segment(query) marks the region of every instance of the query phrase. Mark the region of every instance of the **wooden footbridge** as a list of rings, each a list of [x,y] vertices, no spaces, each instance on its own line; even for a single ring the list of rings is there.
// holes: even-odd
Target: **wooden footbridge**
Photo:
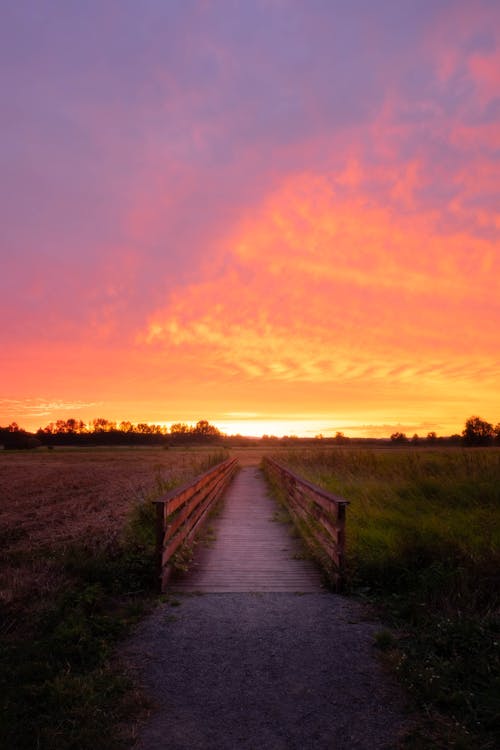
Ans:
[[[228,459],[191,482],[156,500],[158,564],[162,589],[186,592],[316,592],[322,588],[324,577],[311,557],[321,564],[328,578],[337,589],[342,585],[343,563],[345,540],[345,508],[348,502],[308,482],[271,459],[264,459],[263,470],[255,466],[239,468],[237,459]],[[180,564],[202,524],[216,506],[218,513],[211,516],[212,536],[196,546],[193,559],[187,570]],[[312,555],[304,555],[304,544],[283,519],[283,511],[272,494],[277,494],[310,550]]]

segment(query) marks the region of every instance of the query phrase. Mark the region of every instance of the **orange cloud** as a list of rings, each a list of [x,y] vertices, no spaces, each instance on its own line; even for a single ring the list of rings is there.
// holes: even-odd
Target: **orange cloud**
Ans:
[[[326,178],[304,175],[292,178],[266,200],[257,216],[244,220],[228,238],[220,253],[229,268],[174,292],[167,306],[154,313],[140,340],[175,353],[176,358],[197,352],[205,367],[221,374],[252,380],[350,386],[353,393],[360,385],[369,390],[372,384],[390,382],[395,394],[415,388],[424,398],[448,398],[451,389],[459,400],[475,380],[491,391],[500,374],[497,319],[491,306],[497,298],[500,261],[495,243],[462,233],[442,233],[434,216],[396,214],[362,196],[342,198]]]

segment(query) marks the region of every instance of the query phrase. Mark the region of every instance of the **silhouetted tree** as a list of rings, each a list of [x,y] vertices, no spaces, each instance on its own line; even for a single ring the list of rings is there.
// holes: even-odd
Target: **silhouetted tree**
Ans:
[[[401,444],[409,442],[407,437],[405,433],[399,432],[395,432],[390,436],[391,442]]]
[[[462,434],[465,444],[470,446],[487,445],[491,444],[492,441],[495,434],[494,432],[493,425],[489,423],[477,416],[473,416],[468,419],[467,420]]]
[[[343,445],[347,444],[349,442],[349,438],[345,436],[343,432],[337,431],[334,438],[333,439],[336,444]]]
[[[220,431],[215,426],[210,424],[207,420],[199,420],[196,424],[192,431],[193,435],[197,438],[208,439],[212,439],[220,437],[221,435]]]
[[[173,435],[184,435],[188,433],[189,433],[189,428],[187,424],[185,423],[173,423],[170,428],[170,433]]]
[[[39,447],[41,445],[41,441],[32,434],[19,427],[14,421],[6,428],[0,428],[0,441],[3,445],[5,450],[12,450],[31,449]]]

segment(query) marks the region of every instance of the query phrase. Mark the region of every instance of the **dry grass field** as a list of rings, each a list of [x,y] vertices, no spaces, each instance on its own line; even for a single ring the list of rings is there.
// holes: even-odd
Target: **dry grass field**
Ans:
[[[58,449],[0,453],[0,746],[26,750],[108,750],[130,747],[141,696],[115,661],[114,644],[152,603],[157,595],[154,544],[154,513],[151,500],[203,471],[225,456],[215,449],[97,448]]]
[[[203,470],[209,452],[205,449],[178,450],[119,448],[59,449],[30,452],[0,452],[0,604],[26,607],[28,599],[43,599],[60,581],[57,559],[73,543],[110,547],[121,535],[126,517],[135,505]]]

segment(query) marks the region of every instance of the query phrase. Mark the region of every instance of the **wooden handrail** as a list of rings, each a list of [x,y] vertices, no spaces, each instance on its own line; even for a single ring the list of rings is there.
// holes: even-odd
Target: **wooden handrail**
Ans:
[[[335,588],[340,591],[344,583],[345,563],[345,528],[347,500],[324,489],[306,480],[275,460],[265,456],[263,460],[263,466],[269,477],[275,480],[284,491],[284,499],[295,524],[316,556],[324,566]]]
[[[214,503],[222,494],[237,468],[238,459],[234,458],[222,462],[214,467],[178,488],[172,490],[153,502],[156,507],[156,529],[157,562],[159,573],[161,591],[164,592],[172,570],[171,560],[176,551],[185,543],[193,537],[197,529]]]

